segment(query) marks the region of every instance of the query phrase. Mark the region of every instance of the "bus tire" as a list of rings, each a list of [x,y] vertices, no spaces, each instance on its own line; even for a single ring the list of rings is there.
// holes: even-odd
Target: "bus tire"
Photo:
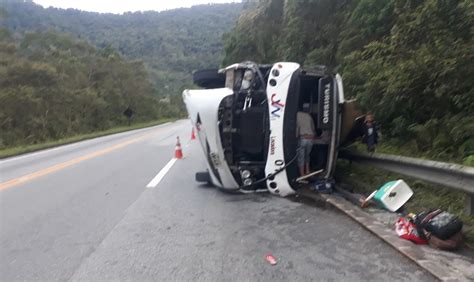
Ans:
[[[206,89],[223,88],[225,87],[225,74],[221,73],[218,73],[218,69],[206,69],[197,71],[193,74],[193,81],[196,85]]]
[[[195,175],[195,179],[197,182],[206,183],[211,183],[211,178],[209,172],[205,171],[207,172],[197,172]]]

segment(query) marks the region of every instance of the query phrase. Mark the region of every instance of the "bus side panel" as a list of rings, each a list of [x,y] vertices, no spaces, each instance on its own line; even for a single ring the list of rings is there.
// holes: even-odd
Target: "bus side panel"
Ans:
[[[301,65],[294,63],[277,63],[273,65],[267,86],[267,98],[269,109],[270,141],[267,160],[264,174],[269,175],[282,168],[286,165],[285,158],[284,142],[283,137],[287,134],[284,130],[284,123],[286,107],[289,99],[293,99],[296,97],[289,97],[288,92],[293,73],[299,69]],[[282,171],[273,178],[267,180],[267,186],[270,192],[282,196],[286,196],[295,193],[289,183],[286,171]],[[298,93],[291,93],[296,95]]]
[[[320,93],[319,101],[318,126],[324,130],[330,130],[331,134],[330,144],[329,142],[328,162],[326,168],[326,173],[325,178],[327,179],[332,178],[333,172],[335,167],[340,134],[340,109],[338,101],[338,95],[337,82],[333,76],[327,76],[319,80],[319,95]]]
[[[293,73],[288,91],[288,96],[291,97],[286,100],[285,111],[284,126],[283,130],[285,133],[283,142],[285,151],[284,152],[285,162],[287,163],[294,159],[295,159],[286,169],[288,179],[289,179],[292,186],[296,184],[293,180],[299,177],[299,173],[298,166],[296,158],[298,143],[298,139],[296,136],[297,115],[299,103],[300,93],[300,79],[301,71],[299,70]]]

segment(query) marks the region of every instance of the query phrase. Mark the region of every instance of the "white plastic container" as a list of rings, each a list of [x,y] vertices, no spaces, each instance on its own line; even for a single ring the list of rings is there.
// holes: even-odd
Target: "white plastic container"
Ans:
[[[400,179],[401,180],[391,181],[386,183],[380,188],[379,188],[374,197],[374,200],[379,204],[388,210],[392,212],[396,211],[401,207],[412,197],[413,193],[411,189],[404,181]]]

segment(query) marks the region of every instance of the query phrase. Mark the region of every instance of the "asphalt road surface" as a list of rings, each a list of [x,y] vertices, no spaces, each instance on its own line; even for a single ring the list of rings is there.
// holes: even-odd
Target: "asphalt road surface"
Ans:
[[[433,278],[345,216],[336,212],[265,194],[237,195],[223,193],[215,188],[195,183],[194,173],[205,168],[204,159],[197,141],[190,141],[191,128],[188,119],[151,128],[104,137],[0,161],[1,178],[0,185],[0,224],[1,229],[0,254],[0,280],[202,280],[331,280],[335,281],[374,280],[433,280]],[[184,159],[170,162],[173,156],[175,143],[178,134],[183,142]],[[268,253],[277,258],[277,264],[272,266],[264,259]]]

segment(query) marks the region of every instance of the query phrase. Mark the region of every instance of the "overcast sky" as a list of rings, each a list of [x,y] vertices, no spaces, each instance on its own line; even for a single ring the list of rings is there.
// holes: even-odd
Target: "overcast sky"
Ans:
[[[32,0],[36,3],[41,5],[46,8],[51,6],[65,9],[70,8],[81,9],[79,10],[107,13],[121,13],[129,11],[146,11],[150,10],[159,11],[183,7],[189,7],[195,5],[213,3],[218,3],[241,2],[240,0]]]

